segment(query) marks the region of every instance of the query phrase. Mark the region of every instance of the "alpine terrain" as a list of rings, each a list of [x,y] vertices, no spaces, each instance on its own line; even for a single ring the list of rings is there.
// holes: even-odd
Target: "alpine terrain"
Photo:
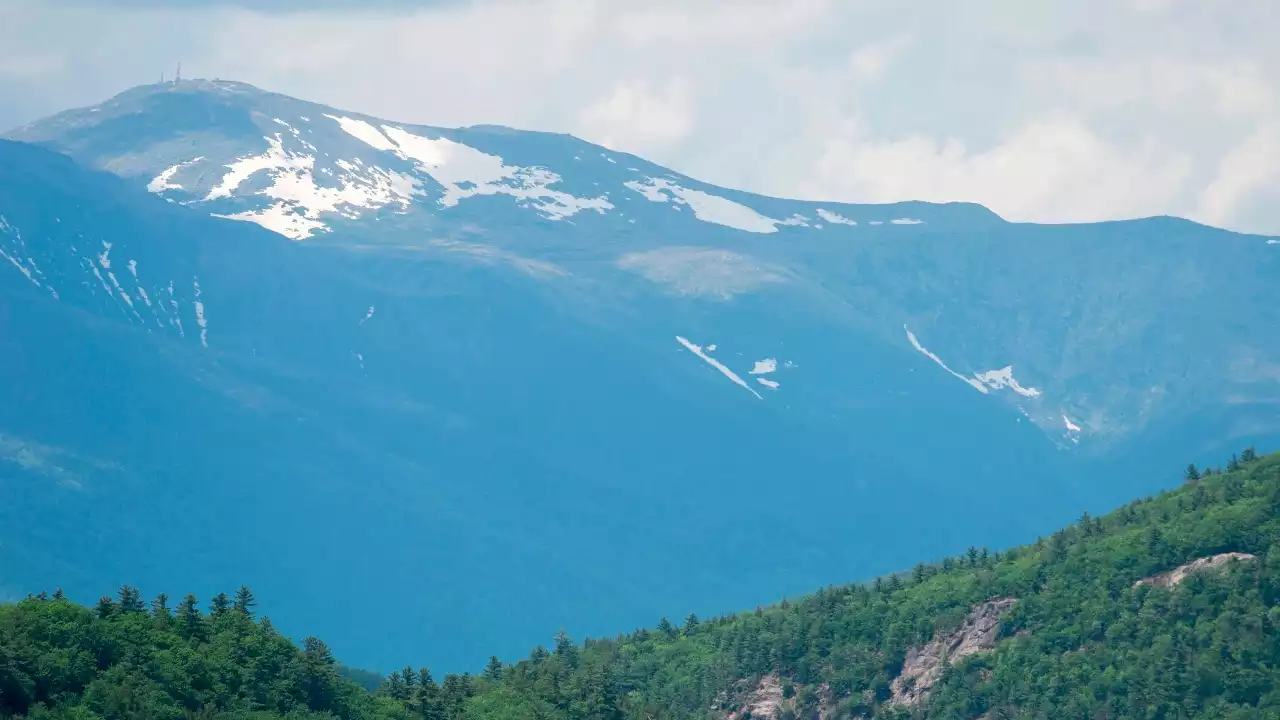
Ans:
[[[781,200],[721,189],[573,137],[492,127],[446,129],[400,124],[220,80],[154,84],[14,130],[0,144],[0,462],[0,583],[11,597],[59,586],[81,602],[122,584],[202,596],[247,582],[282,617],[281,630],[316,632],[351,664],[387,670],[411,660],[449,669],[478,667],[490,654],[521,655],[555,626],[586,637],[690,611],[710,616],[849,578],[870,578],[981,545],[1002,549],[1169,485],[1189,459],[1216,458],[1241,446],[1276,447],[1280,420],[1280,239],[1241,235],[1169,217],[1084,225],[1013,224],[974,204],[852,205]]]

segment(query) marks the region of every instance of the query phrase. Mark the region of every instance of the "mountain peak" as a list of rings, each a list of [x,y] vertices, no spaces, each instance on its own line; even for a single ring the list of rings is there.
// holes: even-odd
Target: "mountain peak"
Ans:
[[[446,128],[399,123],[300,100],[235,81],[195,79],[146,85],[130,89],[97,106],[65,112],[10,133],[10,138],[54,146],[87,164],[132,178],[171,201],[205,208],[211,214],[251,221],[297,240],[357,228],[367,221],[393,216],[409,231],[438,225],[442,213],[474,219],[471,206],[482,205],[485,216],[527,212],[548,221],[583,221],[616,229],[640,223],[657,230],[686,225],[692,219],[742,233],[845,232],[857,226],[895,228],[940,222],[953,229],[1003,222],[979,205],[908,202],[882,205],[858,205],[781,200],[711,186],[631,155],[612,151],[568,135],[526,131],[495,125]]]

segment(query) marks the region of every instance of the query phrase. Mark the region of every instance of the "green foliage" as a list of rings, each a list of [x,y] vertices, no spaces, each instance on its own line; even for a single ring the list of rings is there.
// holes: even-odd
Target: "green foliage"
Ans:
[[[494,656],[480,675],[447,675],[439,685],[428,670],[406,667],[380,680],[339,665],[323,641],[309,636],[298,647],[253,613],[257,604],[248,588],[213,598],[207,615],[189,594],[171,611],[163,594],[146,606],[138,589],[126,586],[89,609],[71,603],[59,592],[0,607],[0,715],[60,720],[346,718],[413,720],[654,720],[746,717],[747,696],[765,674],[779,677],[779,720],[831,718],[1280,718],[1280,456],[1260,457],[1251,449],[1232,459],[1228,473],[1206,468],[1180,488],[1077,523],[1029,546],[994,554],[983,548],[859,585],[834,588],[737,616],[703,619],[690,614],[679,628],[664,618],[654,630],[576,644],[561,630],[550,653],[539,646],[523,661],[506,665]],[[912,649],[961,627],[971,607],[997,596],[1018,599],[1002,619],[995,648],[948,666],[919,707],[893,706],[891,686]],[[1252,553],[1257,559],[1230,562],[1221,570],[1193,573],[1173,588],[1134,583],[1193,560],[1226,552]]]

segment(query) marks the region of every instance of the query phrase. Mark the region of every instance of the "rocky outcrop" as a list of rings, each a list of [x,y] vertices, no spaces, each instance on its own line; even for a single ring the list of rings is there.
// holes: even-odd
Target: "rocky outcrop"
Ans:
[[[1149,584],[1159,587],[1169,587],[1178,585],[1190,574],[1198,571],[1224,568],[1231,560],[1244,561],[1250,561],[1256,559],[1254,555],[1246,553],[1230,552],[1197,559],[1166,572],[1139,580],[1134,583],[1133,587]]]
[[[791,718],[795,720],[826,720],[833,715],[836,703],[833,691],[828,683],[807,686],[797,685],[775,674],[767,674],[753,684],[747,680],[739,680],[730,688],[720,694],[711,709],[715,717],[730,720],[777,720],[781,718]]]
[[[770,720],[776,717],[779,709],[783,702],[783,693],[780,678],[775,674],[769,674],[761,677],[756,686],[743,698],[741,706],[727,716],[727,720],[741,720],[748,717],[757,720]]]
[[[973,606],[963,625],[952,633],[937,638],[922,647],[913,648],[908,652],[901,673],[890,684],[891,695],[887,703],[910,706],[917,705],[925,698],[946,667],[972,654],[994,648],[998,637],[1000,615],[1015,604],[1016,598],[995,598],[986,602]]]

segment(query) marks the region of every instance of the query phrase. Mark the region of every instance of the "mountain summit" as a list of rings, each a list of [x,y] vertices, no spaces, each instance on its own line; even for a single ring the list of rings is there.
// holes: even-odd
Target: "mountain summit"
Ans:
[[[569,136],[484,127],[451,130],[395,123],[218,80],[140,86],[95,107],[69,111],[9,133],[0,154],[0,368],[10,380],[0,410],[0,475],[17,490],[0,511],[0,582],[17,592],[62,583],[73,597],[125,582],[146,588],[222,588],[245,582],[360,666],[396,667],[410,656],[444,668],[481,664],[477,649],[521,652],[559,624],[580,636],[640,625],[674,611],[723,612],[817,585],[888,572],[980,542],[1003,547],[1164,486],[1181,469],[1149,464],[1148,457],[1201,458],[1244,444],[1276,445],[1280,341],[1264,328],[1280,326],[1280,247],[1273,241],[1166,218],[1072,226],[1014,225],[973,204],[852,205],[779,200],[717,188]],[[380,614],[356,619],[340,612],[354,595],[378,597]]]

